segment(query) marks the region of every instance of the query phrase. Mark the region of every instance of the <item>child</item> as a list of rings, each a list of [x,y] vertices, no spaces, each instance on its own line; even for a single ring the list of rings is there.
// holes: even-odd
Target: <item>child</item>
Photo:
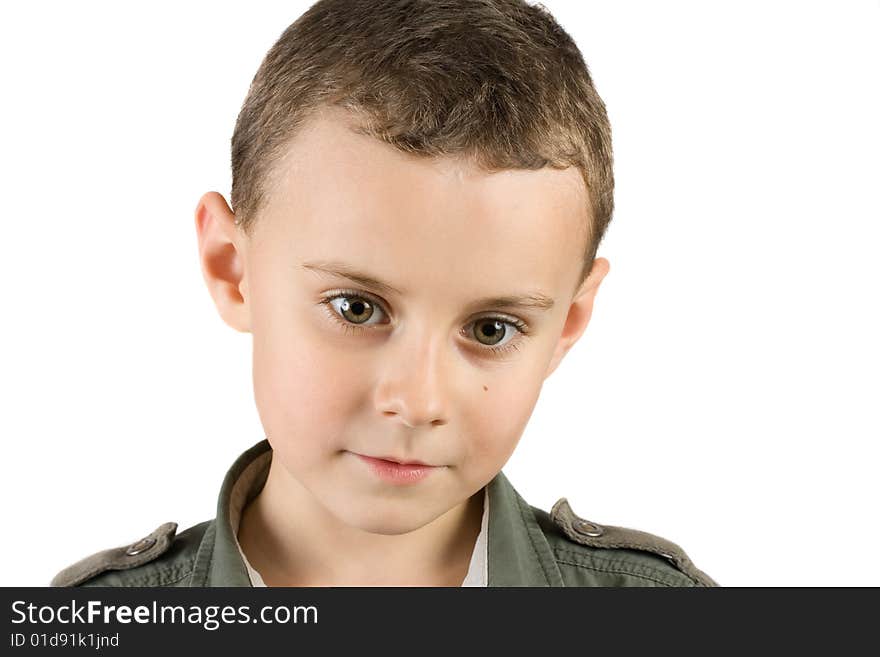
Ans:
[[[215,518],[176,534],[176,523],[166,523],[136,543],[95,554],[57,574],[52,585],[119,586],[715,586],[674,543],[642,532],[594,523],[576,516],[563,497],[548,513],[525,503],[501,471],[524,430],[545,380],[585,330],[609,262],[595,255],[613,211],[612,150],[607,114],[578,48],[545,9],[518,0],[319,0],[282,34],[255,75],[232,136],[232,208],[216,191],[202,195],[195,212],[202,273],[221,317],[231,328],[252,334],[254,396],[267,438],[244,453],[225,475]]]

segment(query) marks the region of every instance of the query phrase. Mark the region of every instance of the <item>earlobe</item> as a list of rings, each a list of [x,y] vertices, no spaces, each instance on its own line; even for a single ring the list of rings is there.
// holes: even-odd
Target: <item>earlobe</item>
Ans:
[[[600,284],[610,269],[610,264],[606,258],[595,258],[590,273],[578,290],[570,306],[562,331],[545,375],[545,379],[550,376],[571,348],[583,334],[591,318],[595,297]]]
[[[250,332],[249,310],[247,302],[244,260],[235,225],[235,216],[223,196],[216,192],[207,192],[200,199],[195,210],[195,217],[200,265],[205,282],[223,321],[238,332]]]

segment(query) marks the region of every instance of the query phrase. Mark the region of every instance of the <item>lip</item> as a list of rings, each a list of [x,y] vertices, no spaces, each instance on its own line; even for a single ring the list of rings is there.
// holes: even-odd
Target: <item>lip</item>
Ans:
[[[443,466],[432,466],[416,461],[404,463],[388,458],[372,457],[359,454],[355,454],[360,460],[367,464],[375,475],[386,482],[399,485],[413,484],[426,478],[434,471],[439,469]]]
[[[380,456],[376,457],[367,457],[387,461],[403,465],[412,465],[419,466],[434,467],[419,461],[403,461],[399,459],[393,457],[387,456]]]

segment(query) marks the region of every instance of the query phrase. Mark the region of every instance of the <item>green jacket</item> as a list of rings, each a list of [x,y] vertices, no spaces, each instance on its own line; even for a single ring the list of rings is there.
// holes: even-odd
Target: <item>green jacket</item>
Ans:
[[[550,513],[526,504],[501,471],[488,485],[488,586],[718,586],[711,578],[696,568],[684,552],[676,544],[644,532],[590,522],[575,515],[564,497],[555,503]],[[99,552],[64,569],[53,578],[51,586],[159,586],[190,587],[251,585],[234,536],[230,513],[237,513],[263,489],[273,451],[265,439],[242,454],[227,473],[220,491],[216,517],[176,534],[177,523],[167,522],[136,543]],[[249,466],[246,490],[233,491],[236,482]]]

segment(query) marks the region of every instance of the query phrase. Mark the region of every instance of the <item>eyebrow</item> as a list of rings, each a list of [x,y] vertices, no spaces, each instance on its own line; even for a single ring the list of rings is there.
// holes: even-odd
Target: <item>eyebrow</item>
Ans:
[[[368,273],[357,270],[345,263],[336,261],[313,261],[301,263],[301,268],[347,279],[360,285],[371,288],[385,295],[395,294],[402,296],[403,292],[392,285]],[[552,309],[554,305],[554,300],[546,294],[538,291],[527,294],[511,295],[488,297],[473,302],[472,307],[481,307],[488,306],[523,309],[533,309],[545,311]]]

